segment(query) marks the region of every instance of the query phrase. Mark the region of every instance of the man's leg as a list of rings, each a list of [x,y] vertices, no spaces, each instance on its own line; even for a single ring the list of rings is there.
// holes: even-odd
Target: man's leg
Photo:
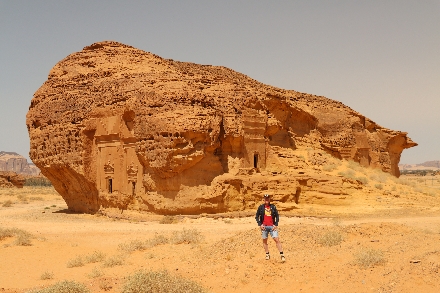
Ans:
[[[279,251],[279,252],[283,252],[282,245],[280,240],[279,237],[276,237],[272,239],[274,240]],[[267,246],[267,243],[266,244]]]
[[[263,246],[266,253],[269,253],[268,244],[267,242],[268,238],[264,238],[266,239],[263,239]]]
[[[285,262],[285,257],[283,253],[282,245],[280,240],[279,237],[274,237],[276,238],[273,238],[280,253],[282,263],[283,262]]]
[[[267,239],[268,241],[268,234],[267,230],[262,230],[262,234],[263,246],[265,250],[266,254],[265,259],[268,260],[270,259],[270,256],[268,246]]]

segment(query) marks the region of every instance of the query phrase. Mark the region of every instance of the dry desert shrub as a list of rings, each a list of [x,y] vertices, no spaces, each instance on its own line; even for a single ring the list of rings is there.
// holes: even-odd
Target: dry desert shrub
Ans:
[[[105,258],[105,254],[103,252],[99,251],[95,251],[90,254],[85,256],[84,260],[86,264],[87,263],[95,263],[103,261]]]
[[[40,277],[41,280],[50,280],[54,278],[54,276],[53,272],[45,271]]]
[[[5,229],[0,227],[0,240],[11,237],[16,237],[16,238],[13,243],[14,245],[21,246],[31,246],[32,244],[31,242],[32,234],[26,231],[21,229],[13,228]]]
[[[101,290],[108,291],[112,289],[112,287],[111,282],[108,280],[103,280],[99,283],[99,287]]]
[[[85,264],[84,260],[82,256],[78,256],[72,259],[67,262],[67,268],[81,267],[85,265]]]
[[[370,179],[373,181],[376,181],[380,183],[386,183],[391,176],[393,176],[380,170],[374,170],[374,173],[370,175]]]
[[[173,224],[178,222],[178,219],[174,216],[169,216],[167,215],[165,216],[161,219],[159,223],[162,224]]]
[[[105,267],[109,267],[120,266],[124,264],[125,262],[125,256],[120,254],[108,258],[103,262],[103,266]]]
[[[338,245],[343,241],[343,237],[339,232],[333,231],[328,231],[319,237],[318,242],[320,244],[324,246],[328,246],[329,247],[333,246]]]
[[[157,234],[152,238],[148,240],[144,241],[138,240],[133,240],[129,242],[119,244],[118,248],[126,252],[131,253],[135,251],[142,251],[155,246],[169,243],[170,239],[162,235]]]
[[[324,170],[322,171],[331,172],[337,169],[339,167],[336,164],[332,163],[328,163],[324,165],[323,166],[322,168]]]
[[[376,185],[375,183],[375,188],[381,190],[384,188],[383,185],[384,184],[378,183]]]
[[[13,203],[11,200],[6,200],[2,205],[2,207],[11,207]]]
[[[200,242],[203,238],[203,236],[198,230],[194,229],[185,229],[185,227],[182,231],[178,232],[177,231],[173,232],[170,242],[174,244],[180,244],[184,243],[189,244],[195,244]]]
[[[102,270],[101,270],[97,267],[95,267],[88,275],[87,273],[87,277],[92,278],[90,279],[101,277],[103,274]]]
[[[351,179],[354,179],[356,174],[353,170],[345,170],[347,171],[342,171],[338,172],[338,175]]]
[[[28,199],[26,195],[20,194],[17,196],[17,199],[24,203],[28,203]]]
[[[368,180],[367,177],[363,176],[356,176],[356,173],[352,170],[350,169],[346,171],[342,171],[338,172],[338,175],[342,176],[346,178],[359,181],[363,184],[365,185],[368,184]]]
[[[43,201],[43,199],[44,198],[40,197],[36,196],[38,197],[29,197],[29,200],[34,201]]]
[[[405,178],[399,178],[398,180],[399,184],[409,186],[414,188],[415,186],[416,188],[416,183],[412,181]]]
[[[79,283],[75,281],[69,281],[65,280],[57,283],[49,287],[42,289],[37,289],[29,291],[26,292],[28,293],[86,293],[90,292],[88,288],[83,284]]]
[[[20,231],[16,233],[16,238],[13,243],[14,245],[21,246],[30,246],[32,245],[31,241],[32,235],[28,232],[21,230]]]
[[[147,243],[147,241],[142,241],[137,239],[129,242],[119,244],[118,249],[122,250],[126,252],[131,253],[135,251],[141,251],[145,250],[149,247]]]
[[[144,241],[140,240],[133,240],[129,242],[119,244],[118,249],[128,253],[131,253],[135,251],[143,251],[150,248],[160,245],[171,243],[172,244],[183,244],[181,243],[190,244],[195,244],[200,242],[204,238],[199,231],[195,229],[184,229],[181,231],[177,231],[173,232],[171,238],[158,234],[152,238]]]
[[[365,170],[365,168],[360,165],[360,164],[354,161],[350,160],[347,163],[347,167],[356,171],[361,172],[363,173]]]
[[[363,176],[358,176],[360,177],[355,177],[355,179],[359,181],[363,184],[365,185],[368,184],[368,180],[367,177]]]
[[[169,243],[170,240],[166,237],[162,235],[154,235],[156,236],[151,239],[147,240],[148,245],[149,247],[153,247],[155,246]]]
[[[51,187],[52,185],[51,181],[48,179],[44,177],[30,177],[32,178],[27,178],[24,186],[41,187]]]
[[[355,263],[361,267],[364,268],[368,268],[377,265],[385,263],[385,258],[383,253],[381,250],[371,249],[361,249],[355,256]]]
[[[208,292],[198,284],[190,280],[185,279],[181,277],[172,275],[167,271],[159,271],[155,272],[147,271],[138,271],[128,277],[122,288],[122,293],[180,293],[184,292],[199,293],[203,293]]]

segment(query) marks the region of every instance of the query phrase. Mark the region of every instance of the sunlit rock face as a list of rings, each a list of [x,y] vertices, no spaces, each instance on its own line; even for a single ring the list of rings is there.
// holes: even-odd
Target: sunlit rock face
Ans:
[[[384,128],[339,102],[322,97],[268,86],[228,68],[174,61],[116,42],[96,43],[66,57],[51,69],[47,80],[34,94],[27,117],[27,125],[31,142],[30,157],[43,174],[48,177],[73,211],[94,213],[101,208],[137,209],[164,214],[187,214],[208,213],[253,209],[260,201],[262,193],[271,193],[282,208],[289,209],[306,199],[305,192],[310,191],[325,194],[344,194],[343,184],[360,185],[354,180],[322,174],[317,166],[325,162],[325,153],[341,159],[349,159],[399,176],[398,164],[402,150],[416,145],[404,133]],[[307,158],[303,157],[304,152],[311,155]]]

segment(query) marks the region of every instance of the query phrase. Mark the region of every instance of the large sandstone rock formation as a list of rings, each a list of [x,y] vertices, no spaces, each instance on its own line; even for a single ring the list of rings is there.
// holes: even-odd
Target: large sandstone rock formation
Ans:
[[[384,128],[339,102],[322,97],[268,86],[225,67],[194,64],[169,60],[117,42],[103,42],[93,44],[63,59],[50,71],[48,79],[34,95],[27,117],[27,125],[31,141],[30,155],[33,161],[50,180],[72,210],[92,213],[103,207],[132,208],[167,214],[233,211],[254,208],[264,192],[272,193],[282,208],[292,208],[295,203],[306,199],[304,193],[343,194],[347,185],[358,189],[360,182],[324,174],[316,167],[325,161],[324,152],[341,159],[349,159],[399,176],[398,164],[402,150],[415,145],[405,133]],[[310,161],[303,158],[304,149],[310,156]]]
[[[5,188],[13,188],[11,187],[23,188],[23,187],[25,183],[25,178],[21,175],[11,171],[0,171],[0,187]]]
[[[26,175],[35,176],[39,175],[40,171],[34,164],[29,164],[26,158],[14,152],[8,152],[0,151],[0,171],[10,171],[15,172],[19,174]]]

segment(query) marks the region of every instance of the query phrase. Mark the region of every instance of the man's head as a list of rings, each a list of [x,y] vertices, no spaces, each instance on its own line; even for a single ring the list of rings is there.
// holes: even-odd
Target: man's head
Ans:
[[[266,205],[269,205],[270,203],[270,195],[268,194],[264,194],[263,198]]]

